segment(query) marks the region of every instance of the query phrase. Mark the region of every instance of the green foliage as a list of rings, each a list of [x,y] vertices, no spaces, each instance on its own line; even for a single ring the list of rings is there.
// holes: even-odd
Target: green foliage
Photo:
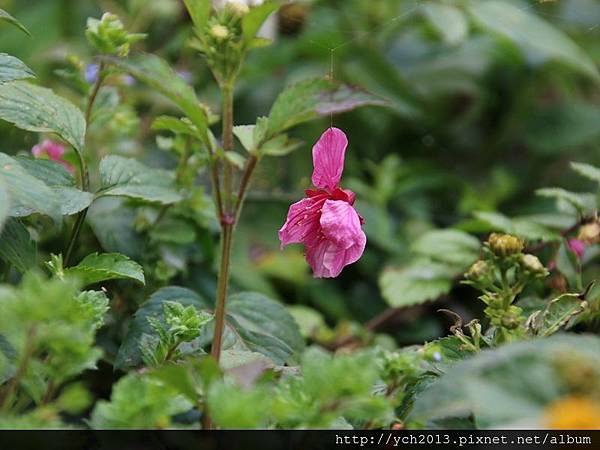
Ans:
[[[546,405],[561,396],[569,394],[569,373],[562,370],[575,361],[586,361],[586,366],[597,372],[599,368],[597,354],[600,342],[596,336],[580,336],[558,335],[550,338],[512,344],[497,349],[484,351],[476,356],[454,365],[416,397],[413,409],[408,420],[430,426],[440,419],[468,417],[472,414],[478,427],[491,428],[513,425],[524,419],[540,420]]]
[[[555,28],[548,24],[542,19],[508,2],[495,0],[483,1],[471,0],[468,4],[468,10],[478,24],[495,33],[512,41],[526,51],[531,51],[548,60],[556,60],[569,65],[596,80],[599,76],[597,68],[587,55],[569,38]]]
[[[32,70],[25,65],[22,61],[15,57],[4,53],[0,53],[0,84],[2,83],[29,78],[34,78],[35,76]]]
[[[67,100],[54,94],[50,89],[39,87],[23,81],[14,81],[0,85],[0,119],[7,121],[22,129],[37,132],[48,132],[55,133],[75,148],[79,152],[83,151],[86,128],[85,120],[80,110]]]
[[[13,218],[6,222],[0,235],[0,258],[4,261],[9,264],[22,273],[34,267],[37,262],[37,245],[31,238],[29,231],[19,220]]]
[[[92,46],[96,48],[101,54],[116,55],[123,57],[128,55],[131,44],[132,44],[144,38],[145,34],[138,33],[134,34],[128,33],[119,18],[115,14],[105,13],[100,20],[88,17],[85,35]]]
[[[91,416],[91,426],[96,429],[130,428],[134,429],[145,428],[168,428],[171,424],[172,416],[190,410],[191,404],[182,396],[157,379],[132,373],[122,378],[114,386],[110,402],[104,401],[98,402]]]
[[[23,32],[30,36],[31,36],[31,34],[25,26],[15,18],[7,12],[4,10],[0,9],[0,21],[3,21],[11,24],[19,29]]]
[[[106,253],[102,254],[94,253],[87,256],[79,263],[75,266],[66,269],[64,272],[67,276],[72,276],[80,279],[83,285],[88,285],[97,283],[101,281],[116,279],[132,279],[144,285],[145,281],[142,267],[137,263],[124,255],[116,253]]]
[[[100,165],[101,187],[97,196],[121,196],[165,204],[175,203],[182,198],[175,188],[173,175],[168,171],[160,169],[152,169],[135,160],[113,155],[102,158]]]

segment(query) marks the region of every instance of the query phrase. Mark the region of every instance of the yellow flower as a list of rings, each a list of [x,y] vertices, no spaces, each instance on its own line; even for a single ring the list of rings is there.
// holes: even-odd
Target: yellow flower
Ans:
[[[222,25],[218,24],[211,27],[210,32],[212,36],[219,40],[223,40],[225,39],[229,36],[229,32],[227,28]]]
[[[588,398],[574,395],[572,396],[564,397],[554,402],[547,407],[544,413],[543,422],[545,426],[554,429],[600,429],[600,405],[596,402]]]

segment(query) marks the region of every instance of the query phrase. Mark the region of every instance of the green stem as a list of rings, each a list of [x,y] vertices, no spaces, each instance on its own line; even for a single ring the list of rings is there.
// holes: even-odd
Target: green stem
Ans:
[[[93,86],[89,96],[85,113],[86,132],[87,137],[87,127],[90,126],[93,107],[101,86],[104,79],[104,62],[100,62],[97,78]],[[88,207],[78,213],[65,254],[64,265],[68,266],[76,243],[87,214]],[[84,157],[81,150],[77,150],[77,154],[79,159],[79,166],[81,182],[80,186],[83,191],[89,191],[89,171]]]
[[[35,349],[33,343],[35,332],[35,328],[32,326],[29,331],[28,331],[24,348],[24,353],[16,372],[7,387],[0,410],[7,412],[10,409],[14,401],[14,397],[21,381],[22,377],[26,374],[30,360],[33,355]]]
[[[229,275],[231,248],[235,218],[232,208],[233,176],[231,163],[224,157],[224,178],[223,183],[224,197],[224,210],[220,216],[221,232],[221,255],[216,297],[215,316],[215,326],[211,352],[212,357],[218,362],[220,357],[225,318],[225,312]],[[222,140],[224,152],[233,150],[233,84],[225,84],[221,86],[223,99],[222,120],[223,125],[222,132]]]

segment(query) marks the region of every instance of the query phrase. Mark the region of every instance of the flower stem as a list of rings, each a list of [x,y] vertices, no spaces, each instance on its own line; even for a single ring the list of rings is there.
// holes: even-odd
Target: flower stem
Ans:
[[[214,334],[211,349],[211,356],[218,362],[220,358],[222,339],[224,329],[226,302],[229,277],[231,247],[235,222],[235,217],[232,207],[233,179],[233,169],[231,163],[224,156],[224,174],[223,179],[224,201],[223,210],[219,217],[221,226],[221,255],[216,297]],[[233,150],[233,83],[224,83],[221,88],[223,98],[222,119],[222,143],[224,153]]]
[[[104,78],[104,62],[101,62],[98,71],[98,75],[88,98],[85,114],[86,130],[87,137],[87,127],[90,126],[93,107]],[[74,247],[79,235],[87,214],[88,208],[85,208],[78,213],[65,254],[64,261],[64,265],[68,266]],[[84,156],[79,148],[77,152],[79,160],[79,166],[81,182],[80,187],[82,191],[89,191],[89,171]]]

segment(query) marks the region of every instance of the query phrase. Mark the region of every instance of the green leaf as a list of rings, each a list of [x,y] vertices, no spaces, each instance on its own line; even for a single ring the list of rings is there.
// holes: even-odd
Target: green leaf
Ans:
[[[270,358],[276,365],[282,365],[291,357],[299,353],[304,347],[304,342],[297,324],[292,316],[283,305],[261,294],[252,292],[242,292],[230,296],[227,303],[227,327],[235,330],[235,337],[236,345],[248,350],[261,353]]]
[[[261,154],[271,156],[282,156],[287,154],[295,150],[301,146],[303,142],[298,139],[289,138],[286,134],[282,134],[273,138],[262,144],[259,150]]]
[[[210,15],[211,7],[211,0],[184,0],[185,5],[191,18],[195,28],[199,31],[203,29],[207,22]]]
[[[227,159],[232,165],[238,169],[243,169],[246,159],[246,158],[239,153],[237,152],[232,151],[228,151],[224,153],[225,159]]]
[[[591,180],[597,182],[600,186],[600,168],[598,168],[589,164],[573,162],[570,163],[571,167],[574,171],[583,176]]]
[[[421,5],[425,15],[429,21],[447,44],[456,45],[464,41],[468,33],[468,23],[464,15],[461,10],[449,4],[432,2],[428,2]]]
[[[6,185],[11,201],[9,213],[11,216],[20,217],[27,216],[35,212],[45,214],[51,217],[57,222],[60,218],[59,214],[61,207],[60,200],[56,193],[41,180],[31,175],[17,160],[12,158],[5,154],[0,153],[0,173]]]
[[[597,125],[600,120],[600,107],[595,104],[573,100],[554,104],[544,104],[535,109],[524,118],[525,124],[525,138],[527,145],[543,154],[557,154],[570,152],[587,145],[593,145],[600,135],[600,130]]]
[[[596,79],[600,78],[596,66],[586,53],[567,36],[544,20],[509,2],[496,0],[485,1],[479,0],[471,0],[467,5],[467,9],[473,17],[481,26],[510,40],[526,51],[530,51],[549,60],[556,60],[564,63]]]
[[[2,83],[29,78],[35,78],[35,73],[20,60],[14,56],[3,53],[0,53],[0,84]]]
[[[600,338],[590,335],[572,335],[562,334],[546,338],[508,344],[491,350],[485,350],[470,358],[452,365],[445,374],[435,380],[416,396],[413,409],[407,420],[421,423],[426,425],[441,419],[466,417],[473,414],[478,428],[496,428],[534,421],[541,417],[546,406],[564,394],[565,381],[559,369],[577,361],[586,361],[592,370],[600,370],[598,355],[600,351]]]
[[[113,155],[108,155],[100,163],[101,188],[97,196],[122,196],[152,202],[167,204],[175,203],[181,200],[182,196],[176,191],[174,184],[174,177],[172,173],[166,170],[150,168],[134,159]]]
[[[568,325],[572,318],[581,313],[585,310],[587,304],[582,301],[578,294],[565,293],[550,301],[543,310],[535,313],[527,320],[533,333],[539,336],[548,336],[554,334],[562,328]]]
[[[320,117],[352,110],[362,106],[371,105],[383,106],[387,104],[384,100],[360,89],[343,84],[336,83],[322,78],[308,79],[286,88],[276,99],[269,114],[265,136],[266,140],[298,124]]]
[[[185,412],[192,408],[192,403],[169,386],[156,377],[131,373],[120,379],[113,387],[110,402],[102,400],[97,403],[92,413],[90,423],[92,428],[101,429],[132,428],[136,429],[161,428],[169,427],[172,416]]]
[[[85,120],[80,110],[67,100],[55,94],[49,89],[44,88],[22,81],[14,81],[0,85],[0,119],[7,121],[22,129],[37,132],[54,132],[80,152],[83,150],[86,127]]]
[[[561,188],[554,187],[550,188],[544,188],[536,190],[536,194],[543,197],[554,198],[560,202],[565,202],[575,208],[579,213],[583,213],[594,210],[596,207],[596,199],[595,195],[587,193],[575,193]]]
[[[254,133],[255,125],[241,125],[233,127],[233,132],[240,142],[245,149],[250,152],[254,150]]]
[[[453,277],[457,275],[456,267],[453,269],[443,264],[431,262],[414,263],[407,267],[397,269],[393,268],[385,269],[379,279],[379,284],[382,295],[389,305],[396,307],[405,307],[423,303],[436,299],[441,295],[449,292],[453,284]]]
[[[561,235],[550,230],[546,227],[534,221],[524,218],[516,218],[512,219],[500,213],[484,211],[479,211],[472,214],[479,220],[483,222],[489,227],[489,231],[500,231],[506,233],[513,234],[526,239],[559,240]]]
[[[202,140],[202,136],[198,132],[197,128],[186,118],[182,118],[182,119],[170,116],[163,115],[155,119],[152,124],[152,129],[170,131],[175,134],[188,135]]]
[[[412,246],[411,250],[416,253],[430,258],[434,260],[451,264],[455,264],[462,268],[466,268],[476,260],[479,254],[480,248],[480,243],[478,239],[464,232],[450,229],[436,230],[430,231],[421,236]]]
[[[0,177],[0,231],[1,233],[5,220],[9,217],[10,205],[10,200],[8,188],[1,174]]]
[[[124,255],[116,253],[103,253],[105,254],[92,253],[84,258],[78,265],[65,269],[65,274],[78,277],[84,285],[93,284],[102,281],[114,279],[133,279],[145,285],[145,281],[142,267],[136,262]]]
[[[37,264],[37,243],[31,239],[30,234],[26,227],[17,219],[12,218],[7,220],[0,235],[0,258],[22,273],[26,272]]]
[[[0,9],[0,21],[4,21],[9,23],[20,29],[22,31],[28,35],[31,36],[31,34],[26,27],[11,15],[9,13],[2,9]]]
[[[207,107],[200,103],[193,88],[187,84],[184,80],[171,69],[167,62],[157,56],[149,54],[140,54],[127,60],[119,59],[111,59],[111,62],[149,86],[163,94],[182,110],[197,128],[199,135],[206,144],[208,141],[208,118],[209,112]]]
[[[15,159],[29,174],[42,181],[52,190],[54,191],[60,203],[60,211],[62,215],[72,215],[90,206],[94,198],[93,193],[82,191],[76,187],[76,181],[63,165],[55,161],[19,156]]]
[[[270,1],[268,0],[257,6],[251,7],[248,12],[242,19],[242,32],[245,40],[249,42],[253,40],[260,28],[270,15],[279,8],[279,3],[276,1]]]
[[[184,306],[193,305],[199,310],[209,309],[211,305],[199,295],[188,289],[175,286],[171,286],[160,289],[152,294],[148,300],[138,309],[129,323],[128,331],[119,349],[115,362],[115,369],[124,369],[139,366],[142,362],[140,343],[143,334],[152,334],[153,331],[148,321],[149,317],[159,320],[161,323],[166,324],[163,307],[163,303],[167,301],[173,301],[181,303]],[[202,336],[189,344],[197,347],[203,343]]]
[[[96,237],[105,251],[122,253],[134,259],[141,259],[143,256],[146,242],[142,237],[135,229],[135,221],[137,216],[136,209],[126,204],[125,199],[116,197],[104,197],[96,200],[91,206],[87,215],[87,219]]]

